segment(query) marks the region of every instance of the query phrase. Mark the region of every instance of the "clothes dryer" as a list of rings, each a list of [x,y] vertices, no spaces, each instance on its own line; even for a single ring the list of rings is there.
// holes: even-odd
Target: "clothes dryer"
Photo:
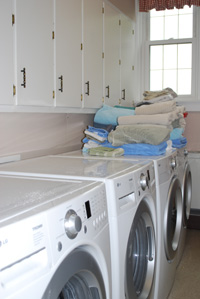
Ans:
[[[111,276],[110,253],[109,231],[107,205],[104,184],[99,182],[72,180],[42,179],[26,177],[0,176],[0,187],[1,191],[0,212],[0,297],[18,299],[27,298],[58,299],[79,298],[106,299],[111,298]],[[96,226],[96,219],[101,219]]]
[[[188,160],[188,153],[186,148],[180,148],[182,149],[177,149],[178,167],[178,174],[181,184],[182,191],[183,209],[183,217],[181,233],[180,239],[180,243],[178,253],[177,264],[178,266],[180,262],[184,251],[186,238],[187,230],[187,222],[189,218],[190,214],[190,210],[192,198],[192,175],[190,166]]]
[[[22,174],[30,177],[57,178],[62,179],[70,178],[81,179],[104,182],[106,187],[110,230],[111,246],[112,284],[112,299],[155,298],[153,293],[154,289],[154,276],[156,264],[156,208],[155,179],[153,163],[151,162],[140,161],[140,163],[132,161],[99,160],[91,159],[83,159],[49,156],[40,158],[14,163],[0,167],[0,171],[9,174],[18,175]],[[98,226],[101,221],[101,217],[96,219],[94,225]]]

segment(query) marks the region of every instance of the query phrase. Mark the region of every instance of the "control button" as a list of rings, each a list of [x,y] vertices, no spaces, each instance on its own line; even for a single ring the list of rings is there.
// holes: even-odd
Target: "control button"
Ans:
[[[57,250],[60,252],[62,249],[62,243],[60,242],[58,242],[57,246]]]
[[[74,210],[69,210],[66,214],[64,223],[65,229],[65,231],[67,235],[70,239],[74,239],[80,231],[82,227],[82,223],[81,219],[76,213]]]

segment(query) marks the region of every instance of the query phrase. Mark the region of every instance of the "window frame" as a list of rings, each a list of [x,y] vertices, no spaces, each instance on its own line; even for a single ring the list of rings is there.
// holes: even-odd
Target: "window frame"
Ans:
[[[175,39],[152,41],[150,41],[150,13],[139,13],[138,20],[140,27],[139,33],[141,37],[141,42],[143,49],[139,54],[140,58],[141,67],[140,71],[141,73],[139,77],[144,79],[143,83],[140,86],[140,94],[142,95],[145,90],[149,90],[150,84],[150,51],[149,49],[150,45],[174,44],[188,42],[192,41],[192,76],[191,91],[191,95],[181,95],[177,97],[177,101],[181,103],[187,107],[191,111],[200,111],[200,7],[193,6],[193,38]]]

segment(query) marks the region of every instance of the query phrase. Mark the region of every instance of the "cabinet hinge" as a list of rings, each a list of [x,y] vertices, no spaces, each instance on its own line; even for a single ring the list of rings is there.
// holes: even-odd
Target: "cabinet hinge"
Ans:
[[[133,36],[135,33],[133,28],[132,33]]]
[[[132,66],[132,70],[134,71],[134,66]]]
[[[53,99],[55,99],[55,91],[53,91]]]
[[[104,97],[102,97],[102,101],[104,104]]]
[[[16,15],[12,14],[12,25],[16,24],[15,23],[15,16]]]
[[[102,14],[104,14],[104,7],[102,7]]]
[[[121,65],[121,60],[119,60],[119,65]]]
[[[83,95],[81,93],[81,101],[83,101]]]
[[[102,54],[102,59],[104,59],[104,51]]]
[[[13,85],[13,96],[17,95],[16,94],[16,87],[17,86]]]
[[[119,20],[119,26],[121,26],[121,20]]]
[[[54,41],[55,38],[55,34],[53,30],[52,32],[52,38]]]

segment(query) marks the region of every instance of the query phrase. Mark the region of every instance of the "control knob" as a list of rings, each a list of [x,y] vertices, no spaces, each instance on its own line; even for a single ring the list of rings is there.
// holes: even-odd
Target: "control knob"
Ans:
[[[80,231],[82,227],[82,223],[81,219],[77,214],[75,211],[70,209],[70,210],[66,213],[64,222],[65,230],[65,231],[67,235],[70,239],[74,239]]]
[[[174,158],[172,158],[171,162],[171,166],[173,170],[176,168],[177,164],[176,163],[176,159]]]
[[[145,190],[148,185],[148,180],[147,176],[142,173],[140,177],[140,184],[143,191]]]

